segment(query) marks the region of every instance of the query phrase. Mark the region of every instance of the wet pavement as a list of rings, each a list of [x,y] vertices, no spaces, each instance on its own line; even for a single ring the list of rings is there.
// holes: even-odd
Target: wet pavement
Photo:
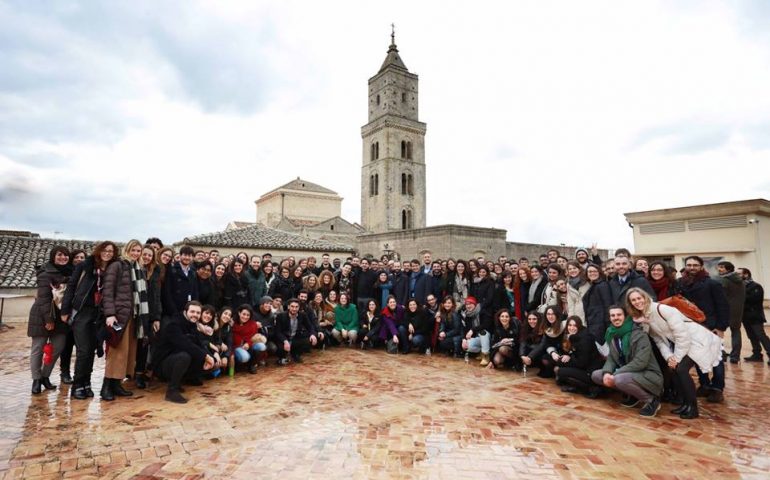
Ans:
[[[209,381],[202,387],[187,387],[188,405],[177,405],[163,401],[165,386],[156,382],[144,392],[125,382],[136,395],[111,402],[99,402],[98,395],[104,361],[99,359],[94,377],[97,398],[84,401],[70,400],[67,386],[31,397],[28,364],[29,341],[25,325],[20,324],[0,335],[0,478],[282,478],[453,478],[489,479],[512,478],[682,479],[697,478],[768,478],[770,469],[770,436],[767,421],[770,368],[763,362],[727,366],[727,386],[724,404],[701,403],[701,419],[686,421],[668,413],[671,407],[667,403],[653,420],[639,417],[636,409],[621,408],[618,396],[594,400],[562,392],[550,381],[510,371],[493,371],[440,355],[391,356],[376,350],[334,349],[305,356],[305,363],[286,367],[268,366],[255,375],[244,373]],[[57,367],[51,379],[59,384]]]

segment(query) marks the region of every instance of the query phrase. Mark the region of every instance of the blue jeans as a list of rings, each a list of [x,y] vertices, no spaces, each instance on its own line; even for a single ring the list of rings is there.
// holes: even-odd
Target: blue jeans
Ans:
[[[476,353],[481,352],[484,354],[488,354],[490,350],[490,335],[488,332],[483,335],[479,335],[475,337],[473,337],[467,341],[468,345],[467,351],[471,353]]]
[[[234,354],[236,362],[241,363],[246,363],[250,361],[253,353],[258,353],[266,351],[267,347],[264,343],[256,343],[251,346],[250,352],[243,348],[239,347],[234,350]]]
[[[711,379],[709,379],[709,375],[701,371],[698,367],[697,372],[700,385],[706,388],[716,390],[723,391],[725,387],[725,368],[724,361],[720,361],[719,366],[713,367]]]
[[[428,348],[428,340],[425,335],[419,334],[414,334],[412,339],[411,342],[412,346],[416,347],[419,349],[424,349]]]

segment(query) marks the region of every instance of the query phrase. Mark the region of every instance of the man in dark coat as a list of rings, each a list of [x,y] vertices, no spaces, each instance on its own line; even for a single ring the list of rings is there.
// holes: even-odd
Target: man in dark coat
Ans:
[[[178,262],[174,262],[167,268],[162,298],[163,302],[163,312],[165,316],[173,316],[178,313],[182,312],[187,303],[194,300],[199,300],[198,285],[195,271],[192,262],[195,253],[192,247],[185,245],[180,250],[180,258]]]
[[[652,298],[657,298],[655,293],[647,280],[632,269],[629,258],[623,255],[615,256],[614,262],[615,268],[615,274],[609,281],[613,304],[626,305],[626,292],[631,288],[635,287],[640,288],[649,293]]]
[[[427,274],[420,264],[419,260],[414,259],[410,262],[411,268],[411,273],[409,273],[408,284],[408,292],[409,290],[408,299],[415,298],[420,306],[425,304],[428,293],[431,293],[432,282],[431,281],[432,275],[428,272]]]
[[[395,297],[398,305],[405,305],[409,297],[409,272],[406,273],[402,270],[400,262],[394,262],[391,272],[392,289],[391,292]]]
[[[306,314],[300,312],[300,303],[298,299],[294,298],[288,300],[287,305],[287,311],[280,313],[276,319],[276,332],[275,336],[277,341],[278,349],[277,353],[280,358],[280,364],[285,365],[287,362],[286,356],[290,354],[294,362],[301,363],[301,355],[310,351],[311,347],[317,345],[317,332],[315,327]]]
[[[764,327],[766,321],[763,304],[764,298],[763,286],[753,281],[750,270],[746,268],[741,268],[739,270],[745,282],[745,302],[742,322],[752,346],[752,355],[743,359],[748,362],[761,362],[763,359],[761,351],[763,346],[770,359],[770,339],[766,333]]]
[[[718,263],[717,268],[729,307],[729,325],[731,333],[731,344],[730,361],[733,365],[739,363],[742,346],[741,329],[741,325],[745,300],[745,285],[742,276],[736,271],[734,265],[730,262],[724,261]]]
[[[677,290],[686,298],[695,304],[705,314],[706,318],[702,325],[711,330],[722,339],[729,324],[729,317],[730,309],[721,283],[711,278],[708,273],[703,267],[704,263],[702,258],[698,256],[690,256],[685,259],[685,270],[682,277],[677,281]],[[725,371],[724,362],[720,362],[718,366],[714,367],[712,378],[698,369],[700,385],[697,396],[708,397],[708,402],[719,403],[723,402],[723,393],[725,382]]]
[[[186,379],[196,386],[200,384],[200,376],[204,370],[210,370],[214,367],[215,361],[200,344],[198,340],[196,324],[200,318],[202,309],[200,302],[192,301],[186,304],[182,312],[176,314],[162,327],[152,351],[154,370],[162,379],[168,381],[168,385],[165,400],[176,403],[184,403],[188,401],[181,395],[182,389],[181,384],[182,380]]]
[[[355,278],[356,286],[356,295],[357,293],[356,304],[359,312],[365,311],[368,301],[374,299],[376,296],[375,284],[378,277],[378,273],[370,267],[370,262],[366,257],[360,260],[360,270]]]

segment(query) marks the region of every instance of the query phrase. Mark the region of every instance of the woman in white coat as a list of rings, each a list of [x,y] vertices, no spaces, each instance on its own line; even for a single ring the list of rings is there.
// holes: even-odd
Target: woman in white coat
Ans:
[[[698,418],[698,411],[695,385],[690,374],[692,367],[696,365],[704,372],[710,372],[721,360],[721,339],[706,328],[688,318],[675,308],[654,302],[648,293],[639,288],[631,288],[627,293],[626,300],[629,312],[634,322],[642,324],[644,330],[650,334],[668,365],[675,373],[673,380],[678,391],[682,394],[684,401],[680,407],[672,411],[684,419]]]

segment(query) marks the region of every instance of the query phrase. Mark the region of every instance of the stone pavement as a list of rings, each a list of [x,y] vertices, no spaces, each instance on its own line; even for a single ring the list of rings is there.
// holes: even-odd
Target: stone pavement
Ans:
[[[688,422],[668,413],[669,404],[653,419],[641,419],[635,409],[620,408],[616,397],[594,401],[562,392],[551,382],[509,371],[490,371],[439,355],[390,356],[380,352],[340,349],[312,353],[303,364],[281,368],[270,366],[255,375],[244,373],[209,381],[202,387],[188,387],[189,404],[180,406],[163,401],[164,386],[159,383],[129,399],[70,401],[67,387],[33,397],[29,394],[28,349],[25,324],[18,327],[0,334],[0,478],[115,478],[119,479],[266,478],[453,478],[490,479],[513,478],[681,479],[698,478],[767,478],[770,470],[770,438],[767,427],[769,367],[763,364],[728,365],[726,399],[723,405],[701,404],[701,419]],[[98,360],[94,386],[98,393],[104,360]],[[59,384],[57,368],[51,378]]]

